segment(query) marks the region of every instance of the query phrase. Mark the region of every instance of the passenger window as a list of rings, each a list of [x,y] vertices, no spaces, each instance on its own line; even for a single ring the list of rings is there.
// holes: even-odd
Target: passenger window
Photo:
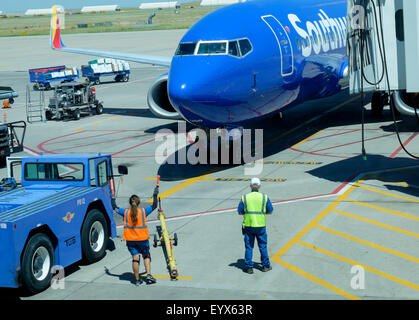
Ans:
[[[100,163],[99,163],[97,167],[98,169],[98,186],[101,187],[105,186],[106,185],[108,181],[107,161],[105,160]]]
[[[238,45],[237,41],[230,41],[229,44],[229,55],[236,56],[238,57],[239,55]]]
[[[242,39],[244,40],[239,40],[240,49],[241,51],[241,55],[244,56],[249,53],[252,49],[252,46],[249,40],[247,39]]]
[[[94,159],[90,159],[89,161],[90,177],[90,184],[92,187],[96,187],[97,186],[95,170],[95,166]]]
[[[224,42],[217,42],[215,43],[201,43],[199,47],[198,54],[226,54],[226,43]]]

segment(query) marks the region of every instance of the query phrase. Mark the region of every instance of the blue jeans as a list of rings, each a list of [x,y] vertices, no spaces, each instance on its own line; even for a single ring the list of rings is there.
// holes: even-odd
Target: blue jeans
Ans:
[[[252,259],[254,246],[255,238],[257,239],[259,249],[261,256],[261,262],[263,267],[270,267],[270,262],[267,249],[267,236],[266,227],[255,228],[253,227],[245,227],[244,230],[245,253],[245,268],[253,268],[253,264]]]

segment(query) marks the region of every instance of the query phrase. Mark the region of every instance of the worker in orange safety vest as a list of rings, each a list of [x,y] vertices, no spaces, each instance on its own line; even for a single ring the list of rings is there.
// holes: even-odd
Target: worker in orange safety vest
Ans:
[[[146,275],[145,280],[147,284],[156,283],[156,279],[151,275],[151,259],[149,241],[149,233],[148,231],[146,217],[154,211],[157,207],[157,203],[158,187],[156,187],[153,194],[153,205],[142,209],[138,207],[141,201],[137,195],[133,195],[129,198],[130,208],[125,209],[123,208],[116,208],[117,213],[124,217],[124,223],[123,240],[126,240],[127,247],[132,256],[132,267],[135,279],[134,284],[137,286],[141,284],[141,281],[139,273],[140,259],[140,254],[142,254],[146,271]]]

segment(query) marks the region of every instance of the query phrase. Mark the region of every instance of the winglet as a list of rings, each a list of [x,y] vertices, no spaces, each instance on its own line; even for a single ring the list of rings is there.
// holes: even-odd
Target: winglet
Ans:
[[[52,8],[51,28],[50,33],[50,44],[52,49],[57,50],[61,49],[65,47],[61,39],[60,28],[60,23],[59,16],[57,13],[57,8],[58,8],[55,4]],[[62,9],[61,6],[60,9]]]

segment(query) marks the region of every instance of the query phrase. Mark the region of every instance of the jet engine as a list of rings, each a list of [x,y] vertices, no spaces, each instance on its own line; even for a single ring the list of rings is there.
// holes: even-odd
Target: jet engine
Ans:
[[[169,99],[168,94],[167,86],[168,82],[168,74],[164,74],[155,80],[148,91],[147,100],[148,105],[153,114],[160,118],[171,119],[183,119],[180,115],[173,107]]]

